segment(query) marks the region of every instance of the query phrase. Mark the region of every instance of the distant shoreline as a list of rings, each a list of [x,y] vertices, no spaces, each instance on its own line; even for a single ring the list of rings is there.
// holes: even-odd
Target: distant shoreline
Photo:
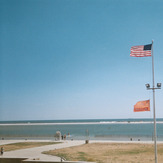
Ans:
[[[71,122],[65,123],[67,122],[63,123],[65,122],[59,123],[35,123],[31,122],[23,123],[0,123],[0,126],[16,126],[31,125],[96,125],[100,124],[98,125],[103,124],[151,124],[154,122],[152,121],[121,121],[123,122],[115,121],[106,122],[108,121],[103,121],[101,122]],[[157,124],[163,124],[163,121],[157,121]]]

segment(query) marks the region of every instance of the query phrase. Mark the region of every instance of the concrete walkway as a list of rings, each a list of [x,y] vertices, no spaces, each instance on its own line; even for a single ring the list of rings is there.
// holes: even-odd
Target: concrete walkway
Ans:
[[[61,161],[61,158],[56,156],[46,155],[47,154],[42,154],[42,152],[52,150],[64,148],[69,147],[81,145],[85,143],[84,139],[83,141],[61,141],[63,142],[58,144],[46,145],[44,146],[31,148],[18,150],[6,152],[4,150],[4,152],[3,156],[0,156],[1,159],[1,157],[8,158],[29,158],[31,160],[40,159],[38,160],[47,161]],[[20,141],[12,140],[1,140],[0,142],[0,146],[7,144],[19,142],[32,142],[31,140],[18,140]],[[33,142],[36,142],[36,141],[40,142],[40,140],[33,140]],[[43,139],[42,142],[45,142]],[[48,141],[51,142],[53,141]]]
[[[69,147],[81,145],[86,143],[85,142],[84,140],[78,140],[70,141],[72,140],[68,140],[66,141],[60,141],[63,143],[58,144],[46,145],[44,146],[31,148],[18,150],[7,152],[6,153],[4,148],[4,154],[1,156],[0,154],[0,158],[28,158],[29,160],[33,160],[50,161],[61,161],[61,159],[60,157],[43,154],[42,153],[42,152],[52,150],[64,148]],[[20,142],[56,142],[58,141],[46,140],[0,140],[0,146],[2,146],[6,144],[8,144]],[[99,142],[104,143],[138,143],[153,144],[153,142],[151,141],[144,142],[142,141],[105,141],[91,140],[90,143],[95,143]],[[158,142],[158,144],[161,143],[163,143],[163,142]]]

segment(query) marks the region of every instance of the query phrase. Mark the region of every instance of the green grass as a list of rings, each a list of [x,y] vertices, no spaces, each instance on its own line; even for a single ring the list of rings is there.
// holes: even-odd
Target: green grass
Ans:
[[[67,160],[71,158],[67,155],[69,154],[61,153],[60,153],[56,156],[63,158],[64,158]]]
[[[15,143],[3,145],[4,149],[4,151],[9,151],[23,149],[29,148],[38,147],[46,145],[58,144],[60,142],[22,142],[18,143]]]
[[[73,147],[48,151],[46,151],[46,154],[48,154],[66,158],[66,160],[77,161],[87,161],[101,163],[107,163],[105,162],[114,163],[127,163],[125,162],[132,163],[153,163],[154,161],[154,145],[152,144],[137,144],[117,143],[91,143],[93,144],[84,145]],[[159,162],[163,162],[163,144],[158,144],[158,154]]]
[[[79,152],[77,153],[78,155],[77,159],[80,161],[87,161],[87,154],[84,152]]]

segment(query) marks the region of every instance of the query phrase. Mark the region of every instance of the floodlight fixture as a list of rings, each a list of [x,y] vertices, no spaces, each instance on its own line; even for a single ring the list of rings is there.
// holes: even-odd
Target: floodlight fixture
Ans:
[[[147,89],[151,88],[150,87],[150,84],[145,84]]]
[[[161,88],[161,83],[157,83],[157,87],[160,88]]]

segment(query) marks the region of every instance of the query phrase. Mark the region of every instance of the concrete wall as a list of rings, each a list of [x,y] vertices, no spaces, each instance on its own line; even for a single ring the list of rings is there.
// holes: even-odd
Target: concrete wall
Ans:
[[[55,162],[51,161],[50,162],[48,161],[40,161],[36,160],[32,161],[31,160],[29,161],[25,160],[21,162],[24,163],[62,163],[60,162],[59,162],[53,161]],[[85,162],[78,162],[66,161],[61,162],[63,163],[87,163]],[[89,161],[89,163],[90,163],[90,162]]]
[[[26,158],[0,158],[0,163],[22,163],[22,160],[28,159]]]
[[[41,161],[41,160],[23,160],[21,163],[62,163],[57,161]],[[63,161],[63,163],[93,163],[93,162],[83,162],[83,161]],[[95,163],[95,162],[94,163]]]
[[[48,161],[34,160],[29,160],[26,158],[0,158],[0,163],[61,163],[61,162],[52,161]],[[76,161],[72,162],[74,161],[65,161],[63,163],[85,163],[87,162],[78,161],[80,162]],[[89,163],[91,163],[90,161]]]

